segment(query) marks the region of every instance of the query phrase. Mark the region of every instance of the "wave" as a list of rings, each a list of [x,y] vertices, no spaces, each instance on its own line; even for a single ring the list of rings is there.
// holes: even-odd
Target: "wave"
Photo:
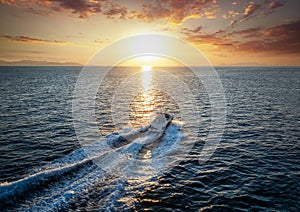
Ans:
[[[0,184],[0,208],[14,208],[17,204],[23,209],[27,208],[28,210],[37,209],[35,210],[45,209],[49,210],[50,204],[52,209],[66,207],[71,200],[80,196],[89,189],[94,189],[99,183],[107,181],[109,185],[114,185],[114,189],[109,189],[109,194],[105,194],[106,198],[102,204],[109,205],[117,198],[127,178],[132,176],[139,177],[139,175],[147,176],[152,176],[167,162],[161,159],[166,155],[178,147],[178,143],[183,134],[180,131],[181,127],[179,123],[162,122],[162,120],[154,120],[151,125],[137,129],[125,129],[118,132],[114,132],[92,145],[84,147],[83,149],[78,149],[63,157],[41,166],[36,171],[27,177],[14,182]],[[104,141],[112,148],[106,151],[100,150]],[[92,150],[93,154],[88,156],[85,151]],[[149,149],[152,155],[149,160]],[[112,179],[118,183],[112,183]]]
[[[2,183],[0,186],[0,207],[4,207],[3,206],[12,204],[14,199],[15,200],[25,195],[23,194],[30,190],[31,191],[39,189],[40,186],[60,176],[68,174],[68,173],[80,168],[81,167],[88,164],[91,164],[92,160],[92,158],[86,158],[74,164],[68,164],[64,166],[35,173],[27,177],[14,182],[8,183]]]

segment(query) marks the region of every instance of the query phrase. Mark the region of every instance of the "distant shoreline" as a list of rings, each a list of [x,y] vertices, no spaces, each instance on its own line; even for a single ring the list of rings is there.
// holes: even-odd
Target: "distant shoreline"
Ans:
[[[61,62],[41,61],[28,60],[10,61],[0,60],[0,67],[49,67],[53,66],[72,67],[82,67],[86,66],[86,65],[75,62]],[[228,64],[224,65],[211,65],[216,68],[223,67],[300,67],[300,65],[277,65],[257,64],[233,64],[231,65]],[[164,66],[158,65],[160,66],[154,66],[158,68],[163,67],[185,67],[183,66],[168,65]],[[119,66],[117,65],[113,67],[140,67],[137,65],[131,65],[125,66],[123,65]],[[109,65],[91,65],[91,67],[112,67]],[[201,65],[197,66],[198,65],[192,65],[189,67],[202,67]]]
[[[43,61],[26,60],[10,61],[0,60],[0,66],[82,66],[84,65],[79,63],[73,62],[61,62]]]
[[[237,66],[233,65],[231,66],[225,65],[227,66],[212,66],[215,68],[255,68],[263,67],[266,68],[281,68],[279,67],[286,68],[300,68],[300,65],[298,66],[293,65],[289,66],[283,66],[259,65],[255,66],[251,65],[247,66]],[[47,65],[8,65],[0,64],[0,67],[83,67],[81,68],[86,67],[83,65],[65,65],[61,64]],[[156,69],[163,68],[172,68],[185,67],[183,66],[157,66]],[[134,68],[138,68],[141,66],[113,66],[114,67],[123,67]],[[88,67],[111,67],[111,66],[103,65],[97,65],[93,66],[85,66]],[[189,66],[192,67],[206,67],[204,66]]]

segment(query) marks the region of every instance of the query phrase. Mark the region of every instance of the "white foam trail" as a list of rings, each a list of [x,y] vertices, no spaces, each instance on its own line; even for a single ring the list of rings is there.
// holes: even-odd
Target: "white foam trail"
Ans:
[[[46,194],[39,197],[33,197],[32,204],[30,204],[31,200],[27,203],[30,209],[39,209],[43,208],[48,210],[51,202],[52,210],[68,203],[74,197],[80,195],[88,188],[95,186],[109,173],[118,173],[120,176],[116,176],[122,183],[118,185],[121,189],[125,180],[133,174],[132,169],[138,160],[138,155],[144,145],[159,138],[165,131],[155,131],[159,126],[154,124],[145,132],[145,127],[139,130],[129,129],[112,133],[105,138],[86,148],[93,148],[93,155],[89,157],[85,156],[82,150],[76,150],[70,154],[54,161],[42,168],[44,170],[33,174],[23,179],[13,182],[0,184],[0,202],[10,201],[12,205],[16,198],[25,198],[27,190],[30,192],[46,184],[54,178],[61,180],[62,186],[56,185],[52,188],[46,190],[52,194]],[[163,159],[165,155],[175,151],[178,146],[181,135],[180,126],[172,124],[167,129],[158,146],[152,150],[152,157],[150,166],[156,166],[154,171],[149,174],[157,174],[157,170],[161,170],[166,163]],[[130,139],[134,134],[143,135],[134,139],[127,144],[104,152],[97,149],[97,144],[101,144],[103,142],[112,143],[121,136]],[[75,179],[63,179],[69,173],[75,173]],[[96,161],[98,168],[87,171],[88,167],[95,166],[91,163]],[[113,198],[117,198],[117,193]],[[143,169],[143,167],[138,168]]]

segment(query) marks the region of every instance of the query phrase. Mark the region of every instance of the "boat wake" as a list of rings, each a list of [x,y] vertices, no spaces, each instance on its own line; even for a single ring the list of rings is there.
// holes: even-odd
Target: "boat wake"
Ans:
[[[128,184],[128,180],[137,180],[141,183],[150,179],[162,171],[169,162],[166,156],[170,154],[174,155],[179,148],[180,141],[184,135],[181,129],[180,123],[172,122],[173,117],[167,114],[159,114],[150,125],[139,129],[128,128],[117,132],[113,132],[95,143],[82,149],[78,149],[67,155],[39,167],[31,174],[27,177],[14,182],[0,184],[0,208],[4,209],[29,210],[61,210],[76,207],[83,202],[88,202],[89,207],[93,207],[99,209],[104,209],[115,208],[118,201],[122,196],[122,192]],[[104,151],[98,148],[103,147],[103,142],[110,146],[109,150]],[[90,148],[94,154],[88,156],[85,150]]]

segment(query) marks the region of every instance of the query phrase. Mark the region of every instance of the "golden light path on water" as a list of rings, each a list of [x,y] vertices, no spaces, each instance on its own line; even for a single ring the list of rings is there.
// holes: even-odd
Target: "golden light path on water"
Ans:
[[[153,73],[152,66],[142,66],[141,69],[141,77],[140,81],[143,88],[143,90],[134,100],[131,105],[131,113],[132,117],[131,124],[135,127],[140,127],[141,125],[145,125],[149,123],[151,119],[151,115],[155,110],[155,102],[154,100],[155,96],[155,92],[153,84],[153,76],[152,78]]]
[[[153,89],[152,78],[152,66],[142,66],[142,78],[141,76],[142,85],[144,89],[145,92],[149,91],[152,87]]]

